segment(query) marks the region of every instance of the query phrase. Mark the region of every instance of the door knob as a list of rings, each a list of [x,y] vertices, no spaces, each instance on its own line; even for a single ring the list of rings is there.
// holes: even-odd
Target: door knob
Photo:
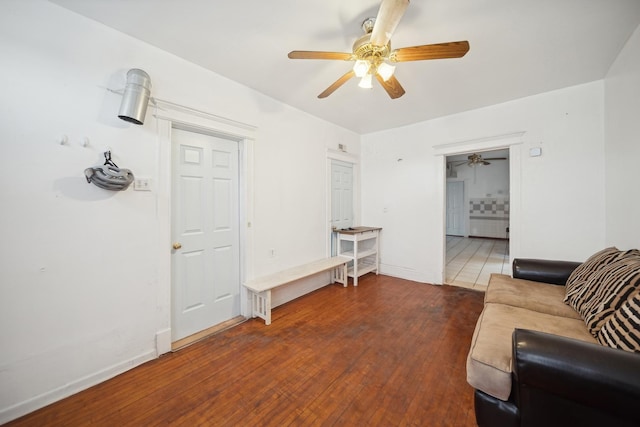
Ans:
[[[177,242],[173,244],[173,249],[175,249],[176,250],[181,249],[182,246],[181,243],[177,243]]]

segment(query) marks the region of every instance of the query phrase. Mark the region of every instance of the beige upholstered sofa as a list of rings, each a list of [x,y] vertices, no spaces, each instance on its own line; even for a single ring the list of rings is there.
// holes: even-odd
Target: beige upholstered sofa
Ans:
[[[485,306],[477,323],[467,361],[467,377],[470,385],[502,400],[507,400],[511,394],[512,382],[511,358],[512,350],[512,334],[516,328],[534,330],[577,339],[588,342],[598,343],[589,332],[579,313],[563,302],[565,287],[513,278],[508,276],[493,274],[485,296]]]
[[[492,275],[485,296],[485,306],[477,322],[467,360],[467,380],[476,390],[475,398],[476,416],[479,426],[560,425],[596,425],[603,420],[619,425],[637,425],[640,414],[633,408],[631,424],[617,404],[640,397],[640,333],[638,329],[640,297],[640,251],[619,251],[615,248],[608,248],[595,254],[584,263],[538,260],[514,260],[514,277],[497,274]],[[526,375],[534,379],[535,385],[524,384]],[[536,405],[534,395],[544,403],[536,409],[530,409]],[[589,376],[595,377],[594,384],[589,384]],[[518,368],[529,373],[519,373]]]

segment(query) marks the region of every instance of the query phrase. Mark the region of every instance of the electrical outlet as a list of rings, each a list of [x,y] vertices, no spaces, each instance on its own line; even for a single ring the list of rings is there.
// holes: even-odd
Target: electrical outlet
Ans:
[[[148,178],[135,178],[134,183],[134,190],[137,191],[151,191],[151,180]]]

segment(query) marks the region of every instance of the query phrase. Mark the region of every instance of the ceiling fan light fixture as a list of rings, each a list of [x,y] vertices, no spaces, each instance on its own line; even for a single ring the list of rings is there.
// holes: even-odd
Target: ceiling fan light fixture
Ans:
[[[370,68],[370,64],[369,61],[365,60],[357,60],[354,65],[353,70],[354,72],[356,77],[361,78],[365,76],[368,72]]]
[[[362,77],[360,83],[357,85],[361,88],[368,89],[372,89],[373,85],[372,84],[372,76],[371,74],[367,74]]]
[[[397,99],[405,94],[405,90],[394,76],[394,63],[403,62],[463,57],[469,50],[469,41],[462,41],[412,46],[392,50],[391,45],[392,36],[411,0],[381,0],[380,7],[375,18],[367,18],[361,26],[365,34],[356,39],[352,46],[352,52],[311,51],[297,50],[289,52],[288,57],[292,59],[313,59],[355,61],[352,68],[317,96],[324,99],[333,93],[347,81],[356,76],[361,79],[359,86],[363,88],[371,88],[373,76],[378,81],[391,99]]]
[[[380,76],[385,82],[389,80],[393,75],[396,67],[385,62],[381,62],[378,66],[377,68],[377,72]]]

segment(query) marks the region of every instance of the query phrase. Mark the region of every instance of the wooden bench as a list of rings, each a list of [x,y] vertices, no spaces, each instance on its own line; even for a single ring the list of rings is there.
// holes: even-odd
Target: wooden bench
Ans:
[[[319,260],[261,277],[247,281],[244,285],[251,295],[252,317],[260,317],[264,319],[267,326],[271,323],[271,290],[275,288],[325,271],[332,270],[331,277],[331,283],[342,283],[345,288],[348,280],[347,271],[347,264],[351,259],[341,256],[337,256]]]

